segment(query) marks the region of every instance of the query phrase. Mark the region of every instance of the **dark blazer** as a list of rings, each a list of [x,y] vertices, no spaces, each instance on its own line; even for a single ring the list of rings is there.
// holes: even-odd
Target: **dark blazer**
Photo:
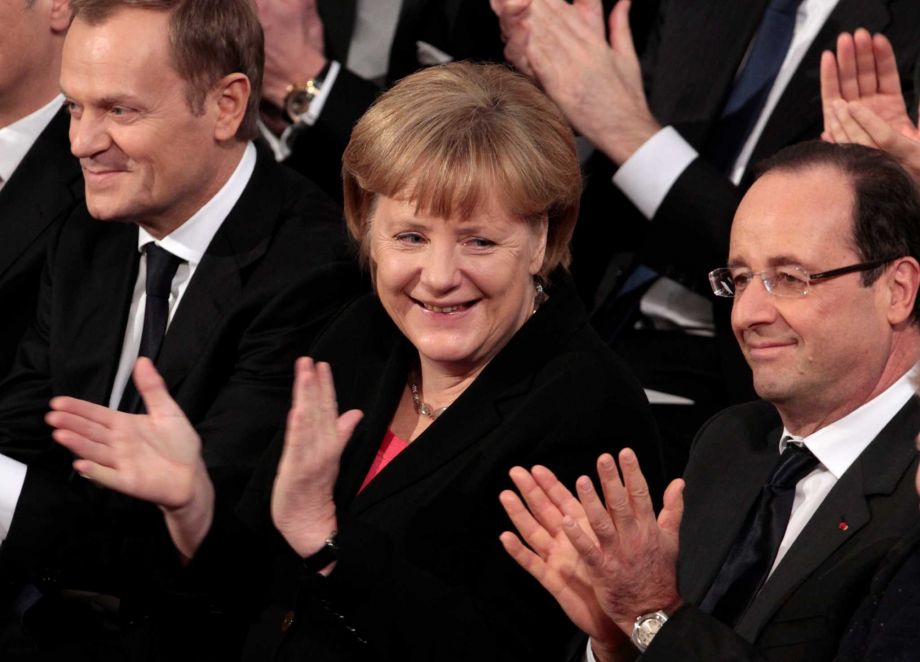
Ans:
[[[364,79],[345,68],[354,28],[357,0],[318,0],[317,6],[324,25],[326,56],[341,63],[342,67],[316,124],[303,129],[293,144],[293,152],[286,163],[317,183],[334,199],[341,199],[341,157],[348,142],[353,126],[382,90],[376,83]],[[502,44],[497,20],[487,0],[404,0],[391,50],[386,81],[388,85],[422,67],[417,51],[417,41],[424,41],[458,60],[467,59],[502,61]]]
[[[9,180],[0,191],[0,300],[3,311],[3,321],[0,325],[0,379],[10,368],[19,342],[34,315],[41,271],[47,246],[53,239],[57,228],[83,198],[83,180],[78,160],[71,156],[68,137],[69,117],[63,107],[34,143]]]
[[[592,472],[597,455],[629,445],[636,450],[656,493],[660,487],[657,438],[645,398],[632,376],[591,330],[569,282],[550,289],[550,297],[463,394],[437,420],[362,491],[357,493],[390,423],[416,355],[373,296],[361,300],[342,313],[318,343],[313,354],[332,363],[340,409],[361,408],[366,414],[345,450],[334,494],[338,508],[338,562],[329,579],[302,575],[297,557],[281,540],[275,557],[273,603],[251,633],[246,660],[547,660],[559,658],[574,629],[551,597],[504,553],[497,536],[511,526],[498,501],[499,491],[512,486],[506,472],[515,465],[546,464],[570,486],[578,475]],[[265,533],[271,528],[267,505],[281,447],[279,438],[238,511],[239,517]],[[212,533],[196,560],[205,569],[240,567],[239,544],[229,544]],[[226,587],[226,574],[217,574],[216,585]]]
[[[886,662],[912,662],[920,656],[920,589],[920,523],[888,553],[872,582],[870,592],[852,620],[838,652],[837,662],[859,661]]]
[[[346,247],[340,214],[314,186],[268,159],[260,158],[245,190],[208,247],[169,326],[157,364],[172,395],[201,434],[205,461],[220,490],[245,481],[288,408],[293,359],[306,351],[318,331],[342,304],[358,291],[361,280]],[[144,581],[128,541],[134,536],[160,532],[161,518],[155,508],[121,498],[71,475],[69,454],[52,442],[43,421],[50,396],[68,395],[106,405],[118,363],[138,261],[136,225],[94,221],[82,206],[64,225],[43,274],[36,321],[21,345],[12,374],[0,385],[0,452],[28,464],[29,470],[8,537],[0,550],[0,570],[9,588],[24,579],[40,579],[45,591],[83,586],[119,595],[129,590],[119,582]],[[123,578],[113,579],[119,564],[126,565]],[[144,555],[149,549],[142,543],[135,552]]]
[[[699,432],[686,473],[685,507],[678,570],[681,595],[689,604],[676,612],[657,636],[642,659],[653,660],[765,660],[814,662],[832,659],[847,624],[869,587],[870,581],[884,556],[917,521],[917,501],[914,483],[917,455],[913,440],[920,425],[920,403],[912,398],[895,416],[838,481],[733,630],[694,607],[704,597],[742,525],[746,515],[776,461],[781,425],[774,408],[764,401],[734,407],[715,417]]]

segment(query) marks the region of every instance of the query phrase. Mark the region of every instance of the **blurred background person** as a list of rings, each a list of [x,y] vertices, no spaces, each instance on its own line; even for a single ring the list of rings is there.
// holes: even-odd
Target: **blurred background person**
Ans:
[[[460,0],[449,2],[438,0],[256,0],[256,4],[266,35],[266,60],[262,112],[265,129],[263,133],[277,157],[318,184],[333,198],[341,201],[341,157],[355,123],[384,88],[421,67],[462,59],[502,61],[502,48],[497,21],[485,0]]]
[[[577,130],[596,147],[573,246],[573,275],[599,331],[629,362],[647,391],[666,445],[669,475],[681,474],[693,434],[703,422],[725,405],[754,398],[750,376],[729,330],[729,307],[713,301],[705,277],[712,265],[725,262],[731,220],[740,199],[753,180],[752,165],[785,146],[821,135],[822,113],[815,83],[822,51],[833,46],[839,31],[861,27],[886,34],[896,47],[902,79],[907,81],[920,52],[920,6],[913,0],[666,0],[660,3],[658,19],[639,58],[627,20],[632,4],[625,0],[617,4],[607,20],[599,0],[491,0],[502,23],[509,60],[535,77]]]
[[[68,0],[1,0],[0,5],[0,167],[0,301],[3,307],[3,322],[0,326],[0,379],[8,372],[20,339],[34,314],[44,253],[59,224],[83,198],[83,183],[78,161],[71,156],[67,136],[68,118],[58,84],[63,42],[71,17]]]
[[[134,375],[150,415],[129,416],[73,399],[56,399],[48,419],[58,441],[81,457],[75,469],[105,485],[160,504],[177,549],[220,595],[255,604],[271,602],[250,635],[248,659],[379,660],[559,660],[574,631],[552,599],[505,555],[497,539],[506,523],[496,495],[507,485],[510,466],[544,464],[564,481],[572,480],[600,450],[632,445],[649,471],[652,490],[661,488],[656,434],[644,396],[631,374],[590,327],[566,269],[582,183],[571,130],[554,105],[528,81],[504,67],[458,63],[427,69],[403,80],[381,97],[356,126],[344,160],[346,217],[377,290],[344,310],[311,351],[324,364],[301,358],[284,440],[279,436],[236,512],[238,532],[233,536],[226,512],[214,508],[210,480],[199,456],[197,439],[148,362],[140,362]],[[251,597],[244,584],[251,581],[256,594],[274,585],[270,595]]]

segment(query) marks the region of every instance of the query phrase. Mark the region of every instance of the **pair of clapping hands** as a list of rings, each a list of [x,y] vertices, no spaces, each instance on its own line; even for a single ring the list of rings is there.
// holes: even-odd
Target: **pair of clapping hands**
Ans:
[[[828,50],[823,54],[821,62],[821,91],[825,130],[821,138],[834,143],[856,143],[886,151],[909,171],[915,180],[920,182],[920,129],[911,122],[904,100],[894,52],[888,39],[882,34],[871,35],[867,30],[859,29],[852,34],[844,33],[838,38],[836,55]]]
[[[129,414],[70,397],[54,397],[46,421],[53,429],[53,438],[77,456],[73,468],[84,477],[105,487],[159,505],[176,548],[186,560],[192,558],[210,529],[214,514],[215,492],[202,456],[202,440],[167,390],[166,385],[149,359],[139,358],[132,376],[146,407],[147,415]],[[273,523],[294,550],[305,557],[319,550],[336,527],[336,514],[332,491],[338,474],[340,456],[362,414],[354,409],[339,416],[329,365],[301,357],[295,366],[292,406],[287,418],[283,451],[274,482],[271,506]]]
[[[513,468],[509,473],[521,496],[506,490],[499,497],[521,537],[506,531],[500,538],[508,553],[557,599],[572,621],[592,637],[595,652],[604,659],[616,659],[619,648],[629,645],[628,633],[637,614],[658,609],[673,609],[681,603],[676,587],[676,564],[683,483],[675,480],[665,493],[663,510],[656,520],[647,486],[633,451],[625,450],[620,453],[621,479],[612,455],[601,455],[597,465],[604,501],[598,496],[590,479],[583,475],[576,483],[577,498],[545,467]],[[53,399],[46,420],[54,429],[54,439],[78,456],[72,465],[81,475],[111,489],[159,505],[175,545],[185,560],[193,557],[210,528],[214,513],[214,489],[201,455],[202,441],[169,392],[150,360],[141,357],[134,369],[134,380],[148,413],[136,416],[65,396]],[[274,483],[271,506],[273,522],[292,548],[304,557],[316,552],[337,525],[333,495],[342,450],[362,415],[355,409],[339,415],[329,365],[302,358],[296,364],[292,406],[287,421],[283,451]]]

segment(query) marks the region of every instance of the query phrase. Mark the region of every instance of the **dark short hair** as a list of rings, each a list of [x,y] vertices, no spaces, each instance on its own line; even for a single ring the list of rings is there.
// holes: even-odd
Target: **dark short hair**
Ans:
[[[545,276],[558,266],[567,267],[570,261],[570,242],[578,212],[582,183],[572,130],[556,105],[531,82],[505,66],[457,62],[421,70],[405,78],[380,97],[355,126],[343,158],[344,206],[348,229],[361,245],[362,259],[369,258],[368,236],[377,197],[404,195],[420,208],[444,218],[469,216],[490,193],[499,193],[507,210],[530,225],[547,222],[547,247],[540,274]]]
[[[264,39],[262,29],[251,0],[70,0],[74,15],[92,25],[103,22],[121,8],[135,8],[170,12],[170,41],[174,67],[179,75],[186,81],[188,102],[193,112],[201,113],[206,96],[220,79],[232,73],[243,73],[249,80],[251,89],[246,112],[237,133],[238,139],[250,139],[256,137],[264,60]]]
[[[795,172],[817,167],[831,167],[844,174],[850,181],[854,193],[853,234],[854,247],[861,260],[867,262],[895,256],[910,256],[920,261],[920,192],[911,176],[901,165],[885,152],[855,144],[833,144],[821,141],[810,141],[787,147],[754,168],[757,179],[770,172]],[[862,280],[864,287],[873,284],[885,270],[883,266],[863,273]],[[912,314],[913,323],[920,325],[920,296],[917,297]]]

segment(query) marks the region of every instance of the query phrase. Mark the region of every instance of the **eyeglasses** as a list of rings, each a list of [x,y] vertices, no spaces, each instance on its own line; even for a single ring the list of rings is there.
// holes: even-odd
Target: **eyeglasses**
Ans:
[[[897,256],[861,263],[817,273],[810,273],[798,265],[786,265],[758,272],[728,268],[719,268],[712,271],[708,275],[712,291],[716,296],[730,298],[745,290],[755,277],[760,277],[767,292],[775,296],[791,298],[799,298],[807,295],[812,284],[847,274],[866,271],[879,267],[899,258]]]

